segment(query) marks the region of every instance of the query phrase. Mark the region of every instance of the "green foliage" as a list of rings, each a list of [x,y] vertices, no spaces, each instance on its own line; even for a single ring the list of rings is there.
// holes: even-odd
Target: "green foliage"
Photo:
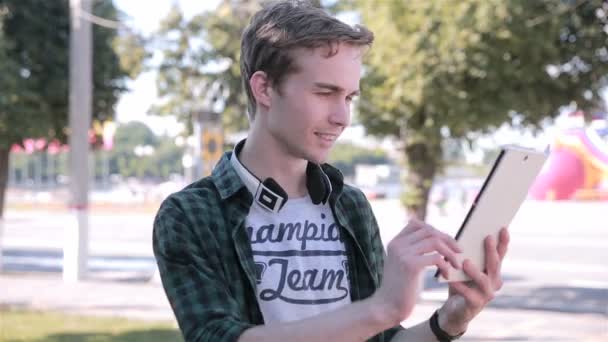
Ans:
[[[538,126],[544,119],[556,116],[561,106],[574,102],[582,109],[597,105],[599,89],[605,85],[608,62],[606,27],[608,9],[602,0],[578,1],[471,0],[455,1],[348,0],[336,2],[320,1],[334,12],[353,10],[359,12],[363,23],[376,33],[376,43],[366,56],[365,76],[362,85],[364,93],[359,104],[359,119],[371,134],[398,136],[403,142],[409,169],[408,189],[414,191],[407,205],[422,217],[433,178],[443,167],[444,155],[455,157],[458,152],[452,149],[444,154],[444,140],[474,139],[476,134],[491,131],[506,122],[526,126]],[[205,107],[202,102],[212,82],[219,81],[227,91],[223,121],[229,131],[246,128],[246,99],[241,87],[238,62],[240,35],[249,18],[259,7],[259,0],[223,0],[215,11],[196,15],[188,22],[176,7],[166,18],[160,31],[162,54],[158,85],[163,101],[153,109],[157,113],[178,115],[183,122],[190,123],[192,113]]]
[[[573,102],[584,109],[595,105],[600,98],[598,92],[606,83],[608,60],[606,25],[608,7],[600,0],[580,1],[512,1],[490,0],[436,1],[396,1],[354,0],[363,21],[376,35],[375,45],[367,55],[367,68],[362,87],[366,90],[360,104],[360,120],[372,134],[398,136],[405,144],[405,152],[411,173],[409,190],[417,191],[408,205],[423,216],[429,182],[441,168],[443,160],[442,141],[447,138],[457,139],[472,138],[475,133],[492,131],[505,122],[516,122],[523,126],[537,126],[545,119],[557,115],[560,107]]]
[[[112,48],[118,56],[121,69],[127,72],[131,79],[135,79],[142,71],[144,67],[144,61],[152,55],[145,49],[147,42],[141,35],[129,30],[124,30],[112,40]]]
[[[385,152],[380,149],[370,149],[361,147],[347,143],[337,143],[333,148],[330,153],[328,160],[330,163],[340,169],[345,176],[354,176],[355,172],[355,168],[357,164],[385,164],[390,162]]]
[[[181,174],[183,171],[181,159],[184,153],[183,148],[176,146],[174,140],[169,137],[159,137],[154,134],[146,124],[137,121],[133,121],[117,127],[115,138],[114,147],[110,152],[109,158],[110,166],[110,173],[115,174],[119,174],[126,178],[131,177],[159,179],[167,179],[172,174],[177,173]]]
[[[222,0],[216,9],[193,16],[190,20],[186,20],[179,7],[174,6],[164,19],[159,30],[157,39],[150,45],[153,50],[161,49],[161,60],[157,82],[160,102],[151,108],[151,113],[163,115],[176,115],[191,131],[192,115],[197,111],[209,109],[204,100],[211,92],[210,85],[214,83],[221,84],[225,92],[216,99],[214,110],[222,113],[222,123],[228,133],[248,129],[247,110],[247,98],[242,86],[240,71],[240,39],[246,25],[255,12],[260,9],[262,4],[269,0]],[[340,1],[331,1],[311,0],[312,5],[336,12],[342,8]]]
[[[162,61],[160,65],[157,83],[161,103],[153,107],[151,111],[156,114],[175,115],[190,127],[193,113],[211,107],[203,102],[211,90],[211,85],[215,82],[221,85],[225,92],[216,99],[214,110],[221,112],[224,126],[228,131],[237,131],[247,128],[246,106],[247,102],[245,93],[242,89],[239,65],[240,51],[240,37],[250,17],[259,7],[258,1],[245,0],[237,1],[226,0],[221,2],[216,10],[203,13],[186,20],[178,7],[174,6],[161,24],[158,41],[153,45],[161,47]]]
[[[147,154],[135,155],[136,148],[143,149],[155,149],[158,143],[157,138],[147,125],[140,122],[134,121],[117,127],[114,142],[114,146],[110,154],[110,174],[120,174],[126,177],[143,177],[147,170],[151,169],[151,155]]]
[[[14,143],[20,143],[24,138],[35,137],[56,138],[65,142],[67,137],[69,61],[69,1],[34,1],[0,0],[0,70],[2,74],[0,100],[0,146],[9,147]],[[125,90],[124,81],[127,76],[136,74],[137,63],[132,63],[133,70],[126,70],[121,67],[119,56],[113,48],[116,43],[117,30],[93,25],[93,47],[94,51],[93,64],[93,115],[95,119],[102,121],[113,117],[115,105],[121,92]],[[117,19],[117,12],[112,2],[107,0],[96,0],[93,6],[93,13],[98,16],[113,20]]]
[[[154,155],[154,169],[152,175],[158,179],[168,179],[171,174],[183,174],[182,157],[184,154],[184,149],[176,145],[173,138],[167,137],[161,137],[159,145],[156,149]]]
[[[599,98],[598,91],[605,82],[605,75],[608,68],[608,54],[605,50],[606,34],[603,30],[606,17],[596,18],[596,8],[601,7],[602,1],[588,1],[576,8],[560,1],[480,1],[418,2],[386,1],[379,4],[375,1],[360,0],[362,19],[376,34],[376,42],[368,57],[369,72],[366,83],[368,90],[362,110],[363,121],[373,133],[400,135],[400,128],[407,128],[403,138],[412,143],[438,137],[441,127],[447,127],[451,137],[466,137],[469,132],[491,130],[516,116],[522,119],[522,124],[537,124],[546,117],[556,115],[560,107],[574,101],[582,108],[590,106]],[[558,75],[546,71],[550,65],[550,70],[562,69]],[[592,98],[585,98],[585,93],[592,94]]]
[[[133,150],[134,147],[138,145],[150,145],[156,147],[158,144],[158,138],[153,132],[145,123],[137,121],[132,121],[127,123],[118,125],[115,133],[114,142],[117,149],[128,149]]]
[[[55,139],[66,143],[68,134],[70,16],[70,0],[38,1],[0,0],[0,76],[0,160],[0,218],[2,217],[8,168],[9,152],[13,144],[20,143],[27,138],[45,138],[49,141]],[[93,42],[92,79],[93,83],[92,106],[92,118],[100,122],[114,117],[114,108],[121,92],[125,90],[124,82],[126,77],[136,75],[138,71],[138,51],[131,40],[131,52],[136,56],[127,61],[121,61],[114,47],[130,45],[117,42],[117,30],[93,25],[92,30]],[[117,11],[111,0],[93,0],[92,14],[111,20],[117,20]],[[123,69],[126,65],[134,69],[129,70]]]

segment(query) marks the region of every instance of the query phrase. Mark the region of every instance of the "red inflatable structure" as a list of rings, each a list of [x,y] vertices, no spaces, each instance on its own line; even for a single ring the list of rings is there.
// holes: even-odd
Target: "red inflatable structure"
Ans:
[[[530,197],[539,200],[566,200],[570,199],[589,200],[608,200],[608,141],[604,139],[608,137],[607,119],[603,113],[601,117],[596,117],[593,125],[589,127],[570,128],[565,130],[557,136],[551,148],[551,153],[547,162],[530,190]],[[574,115],[579,116],[580,112]]]

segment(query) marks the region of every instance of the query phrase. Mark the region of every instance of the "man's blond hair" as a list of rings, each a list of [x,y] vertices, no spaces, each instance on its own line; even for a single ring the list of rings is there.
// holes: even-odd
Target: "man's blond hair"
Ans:
[[[281,82],[288,74],[299,70],[291,53],[296,48],[308,48],[312,49],[325,46],[329,47],[327,57],[330,57],[337,53],[338,44],[345,43],[360,46],[371,46],[374,39],[373,33],[361,25],[351,26],[335,18],[321,9],[315,7],[307,1],[292,1],[275,2],[268,5],[255,14],[244,31],[241,42],[240,70],[244,88],[248,97],[248,113],[250,121],[255,118],[256,110],[256,101],[249,83],[251,76],[258,71],[262,71],[266,73],[272,85],[279,91]]]

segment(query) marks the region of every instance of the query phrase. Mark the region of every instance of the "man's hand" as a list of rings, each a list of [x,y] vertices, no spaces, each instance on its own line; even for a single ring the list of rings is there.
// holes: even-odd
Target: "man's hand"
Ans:
[[[461,251],[456,242],[452,237],[419,220],[410,220],[407,226],[387,245],[387,255],[384,266],[384,275],[382,284],[372,298],[382,307],[388,318],[396,324],[406,319],[411,313],[417,301],[419,286],[419,280],[425,268],[431,266],[437,266],[445,277],[449,272],[451,265],[456,268],[460,267],[455,255]]]
[[[449,296],[447,301],[439,311],[439,324],[442,329],[451,335],[456,335],[466,330],[468,324],[494,297],[496,292],[502,287],[503,283],[500,270],[505,255],[507,251],[509,240],[508,229],[504,228],[500,231],[498,244],[497,245],[495,239],[489,236],[485,239],[486,259],[485,271],[483,272],[473,265],[470,261],[466,260],[463,264],[463,271],[473,279],[467,282],[451,282],[449,289]]]

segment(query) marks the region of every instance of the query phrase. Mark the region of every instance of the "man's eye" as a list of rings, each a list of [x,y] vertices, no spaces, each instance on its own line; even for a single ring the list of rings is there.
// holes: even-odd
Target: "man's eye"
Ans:
[[[326,97],[329,96],[333,95],[332,94],[331,92],[321,92],[316,94],[318,94],[318,95]]]

